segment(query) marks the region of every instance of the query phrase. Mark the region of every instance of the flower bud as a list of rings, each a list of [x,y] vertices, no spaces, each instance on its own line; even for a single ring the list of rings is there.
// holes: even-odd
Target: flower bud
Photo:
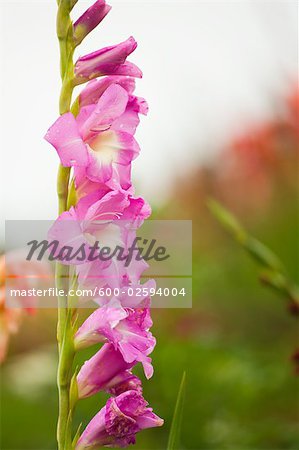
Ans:
[[[84,12],[74,24],[74,37],[76,45],[79,45],[82,41],[105,17],[109,12],[112,7],[106,4],[105,0],[97,0],[93,5]]]
[[[133,37],[132,37],[119,44],[104,48],[79,58],[75,65],[75,84],[80,84],[95,78],[106,75],[120,75],[140,78],[142,77],[142,73],[139,68],[132,63],[126,61],[126,58],[137,48],[137,43]]]

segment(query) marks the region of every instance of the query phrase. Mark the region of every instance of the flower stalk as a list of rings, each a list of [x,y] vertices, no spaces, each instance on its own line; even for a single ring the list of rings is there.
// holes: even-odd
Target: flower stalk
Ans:
[[[63,295],[58,297],[58,314],[57,335],[59,354],[59,359],[57,377],[57,381],[59,397],[59,413],[57,427],[57,441],[59,450],[66,450],[71,448],[71,431],[73,408],[71,404],[70,394],[72,375],[72,369],[75,352],[73,341],[74,333],[72,325],[73,312],[68,306],[68,301],[66,296]],[[59,110],[60,116],[70,110],[73,90],[73,61],[74,45],[72,35],[72,22],[70,16],[70,11],[75,3],[61,0],[58,4],[57,21],[57,35],[59,40],[60,52],[60,67],[62,83],[59,104]],[[58,205],[59,215],[67,210],[70,178],[70,167],[65,167],[60,164],[58,170],[57,185]],[[67,293],[69,277],[69,272],[68,268],[60,263],[56,263],[56,285],[58,289]]]

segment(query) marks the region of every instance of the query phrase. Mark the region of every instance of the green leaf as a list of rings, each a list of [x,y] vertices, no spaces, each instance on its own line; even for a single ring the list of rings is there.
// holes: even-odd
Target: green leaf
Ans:
[[[233,236],[249,253],[249,254],[263,266],[269,269],[284,272],[285,270],[283,265],[277,256],[268,248],[262,243],[248,234],[236,217],[214,199],[209,199],[207,202],[208,207],[212,213],[216,218]]]
[[[216,218],[232,235],[242,246],[247,251],[249,255],[259,263],[262,269],[260,275],[260,279],[262,282],[278,292],[285,297],[289,298],[299,308],[299,287],[291,281],[287,275],[285,267],[278,257],[267,247],[261,242],[249,235],[234,215],[232,214],[216,201],[213,199],[208,199],[207,204],[208,207],[211,212]]]
[[[77,366],[72,377],[70,385],[70,390],[69,394],[70,402],[70,408],[73,412],[74,410],[79,397],[78,396],[78,391],[77,376],[79,372],[79,367]]]
[[[279,292],[285,292],[285,295],[288,296],[288,284],[287,280],[285,276],[279,272],[267,269],[266,269],[260,273],[259,277],[261,282],[262,282]]]
[[[78,96],[74,101],[71,107],[71,111],[72,113],[75,117],[79,114],[80,108],[80,97]]]
[[[271,270],[265,270],[260,273],[260,280],[265,284],[269,286],[276,291],[283,294],[292,301],[299,307],[299,291],[298,286],[293,283],[283,274],[279,272]]]
[[[276,255],[268,248],[262,243],[256,239],[252,237],[248,237],[245,243],[244,241],[244,246],[251,255],[254,258],[261,264],[265,267],[274,271],[278,271],[284,274],[285,269],[282,263]]]
[[[186,373],[184,371],[182,378],[179,389],[178,393],[174,412],[168,441],[167,450],[179,450],[180,431],[181,427],[183,412],[183,404],[185,395]]]
[[[232,214],[219,203],[215,200],[210,197],[207,201],[207,205],[209,209],[212,213],[225,228],[235,237],[239,240],[244,240],[247,238],[247,234],[245,230],[234,215]]]

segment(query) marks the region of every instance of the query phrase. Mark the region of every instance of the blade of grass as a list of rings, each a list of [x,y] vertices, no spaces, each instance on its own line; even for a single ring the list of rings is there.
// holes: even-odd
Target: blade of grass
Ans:
[[[179,389],[173,416],[170,432],[168,441],[167,450],[179,450],[180,433],[183,413],[183,406],[185,394],[186,376],[186,372],[184,372],[182,378]]]

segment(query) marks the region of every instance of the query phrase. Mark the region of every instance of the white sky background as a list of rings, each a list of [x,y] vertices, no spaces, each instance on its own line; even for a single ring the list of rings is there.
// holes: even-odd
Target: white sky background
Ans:
[[[82,55],[107,45],[115,44],[133,35],[139,43],[138,49],[129,59],[137,64],[144,71],[144,78],[137,83],[137,93],[147,99],[150,105],[150,115],[142,121],[137,135],[142,151],[133,168],[138,194],[143,194],[154,205],[166,199],[173,177],[183,170],[187,175],[187,169],[206,157],[208,147],[219,147],[221,141],[248,122],[271,115],[273,97],[283,93],[288,85],[296,79],[298,67],[297,54],[297,2],[283,1],[137,1],[133,2],[110,0],[113,9],[98,29],[92,32],[78,49],[78,54]],[[1,182],[5,189],[4,204],[5,219],[55,219],[57,206],[55,188],[58,158],[54,149],[42,139],[46,129],[57,119],[59,88],[59,56],[55,33],[56,0],[25,1],[1,0],[2,69],[1,74],[2,175]],[[92,3],[80,0],[73,13],[74,19]]]

